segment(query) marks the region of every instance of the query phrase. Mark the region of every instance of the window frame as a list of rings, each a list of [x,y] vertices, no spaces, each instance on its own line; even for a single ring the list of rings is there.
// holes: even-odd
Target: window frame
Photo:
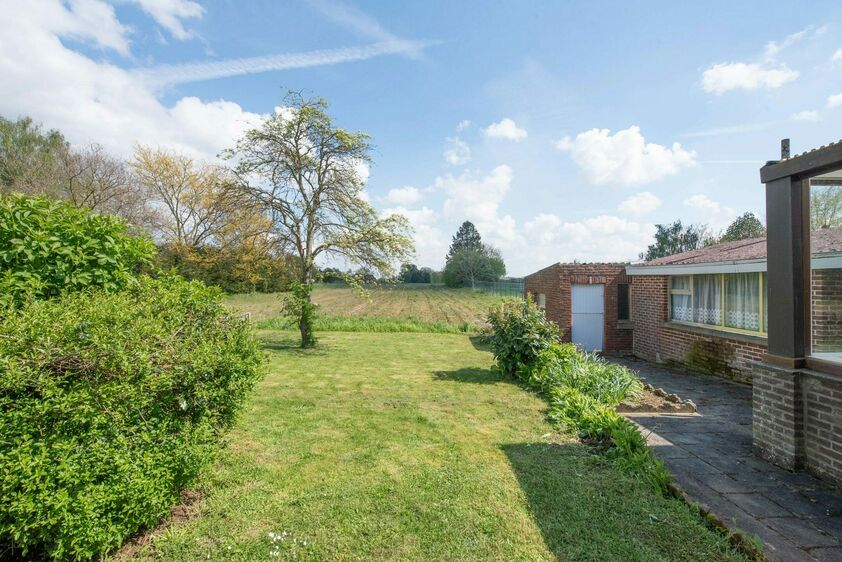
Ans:
[[[631,283],[617,283],[617,320],[620,322],[626,322],[630,321],[632,317],[631,302],[631,294],[632,288]],[[621,317],[621,301],[620,294],[622,286],[626,287],[626,298],[625,302],[626,306],[626,314],[625,318]]]
[[[767,296],[763,290],[766,272],[757,272],[757,278],[759,295],[758,300],[759,313],[758,324],[758,330],[751,330],[726,326],[726,297],[726,276],[736,274],[724,273],[669,275],[668,282],[667,316],[670,322],[730,333],[754,336],[764,338],[768,338],[768,333],[764,328],[766,316],[766,306]],[[698,275],[715,276],[719,284],[720,304],[720,324],[711,324],[682,320],[673,318],[672,295],[690,296],[690,309],[695,310],[695,300],[694,295],[695,279]],[[688,289],[673,289],[672,282],[675,277],[689,277]]]

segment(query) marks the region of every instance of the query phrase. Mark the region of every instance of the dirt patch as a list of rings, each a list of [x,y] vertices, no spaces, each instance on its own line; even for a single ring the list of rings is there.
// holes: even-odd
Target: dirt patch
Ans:
[[[643,393],[639,396],[631,400],[623,402],[616,406],[615,410],[620,413],[696,413],[696,405],[690,400],[683,400],[675,394],[666,392],[661,388],[656,388],[649,384],[645,384]]]
[[[151,543],[155,535],[170,527],[193,519],[197,513],[196,505],[204,496],[203,492],[192,490],[183,490],[180,494],[179,503],[170,507],[170,515],[161,521],[153,528],[142,531],[125,542],[113,556],[112,560],[128,560],[135,557],[140,550]]]

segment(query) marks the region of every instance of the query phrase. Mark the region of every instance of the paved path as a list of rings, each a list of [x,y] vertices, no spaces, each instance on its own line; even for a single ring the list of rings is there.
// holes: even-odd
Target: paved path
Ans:
[[[768,557],[773,560],[842,561],[842,492],[805,473],[791,473],[752,456],[752,433],[751,388],[712,377],[668,370],[649,363],[632,359],[615,360],[639,372],[644,381],[695,402],[699,411],[697,415],[653,414],[628,414],[629,418],[642,425],[654,451],[670,471],[676,483],[693,499],[704,505],[726,523],[762,540]]]

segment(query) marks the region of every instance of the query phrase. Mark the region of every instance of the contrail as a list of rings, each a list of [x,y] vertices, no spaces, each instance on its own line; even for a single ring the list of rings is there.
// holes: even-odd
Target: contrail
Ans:
[[[320,50],[213,61],[159,66],[137,69],[133,71],[145,81],[156,86],[193,82],[262,72],[319,66],[365,60],[384,55],[405,54],[414,55],[426,47],[436,43],[427,41],[395,40],[374,43],[362,46]]]

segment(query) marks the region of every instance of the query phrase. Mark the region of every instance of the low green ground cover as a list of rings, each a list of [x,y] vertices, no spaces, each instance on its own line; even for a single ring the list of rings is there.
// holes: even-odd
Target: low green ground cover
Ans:
[[[349,318],[370,317],[382,319],[393,319],[419,323],[458,326],[466,324],[476,330],[486,324],[485,318],[490,307],[501,301],[500,297],[467,289],[452,289],[413,284],[407,285],[398,284],[371,288],[366,296],[362,296],[347,286],[317,285],[312,292],[313,301],[319,305],[318,314],[323,316]],[[235,310],[249,313],[255,322],[281,316],[283,293],[259,294],[230,295],[225,302]]]
[[[386,332],[435,333],[475,333],[480,329],[476,326],[465,322],[455,325],[442,322],[429,322],[416,319],[410,319],[364,316],[360,317],[330,316],[321,315],[316,317],[314,324],[316,332],[367,332],[382,333]],[[295,328],[295,323],[293,319],[284,317],[277,317],[256,322],[256,326],[261,329],[290,330]]]
[[[321,333],[318,347],[301,351],[295,332],[264,331],[262,335],[271,366],[228,438],[228,447],[203,480],[204,499],[192,507],[192,518],[154,534],[134,557],[180,561],[293,559],[318,560],[717,560],[739,558],[723,537],[709,530],[699,516],[681,501],[658,494],[639,475],[623,470],[569,433],[558,433],[546,419],[546,402],[494,368],[494,358],[476,336],[426,333]]]

